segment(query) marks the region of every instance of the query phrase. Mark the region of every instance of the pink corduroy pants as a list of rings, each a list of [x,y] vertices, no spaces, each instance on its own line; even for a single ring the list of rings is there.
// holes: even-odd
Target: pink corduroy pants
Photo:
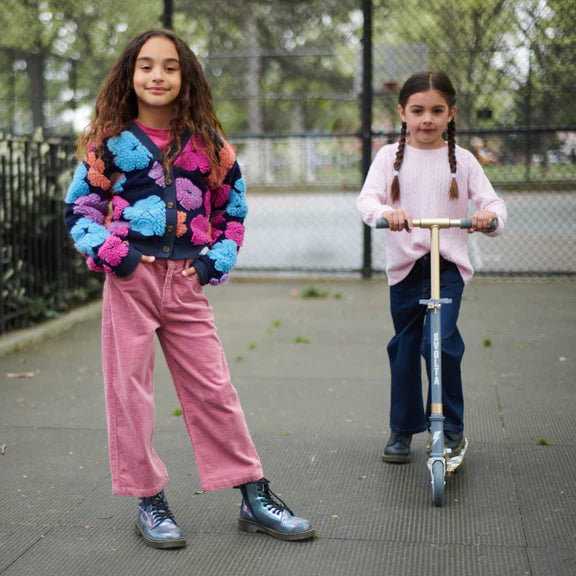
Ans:
[[[250,436],[236,390],[231,383],[225,356],[215,328],[213,310],[195,276],[183,277],[181,272],[191,261],[156,260],[152,263],[140,263],[135,272],[127,278],[107,277],[104,285],[102,327],[102,348],[112,487],[115,495],[144,497],[153,495],[164,489],[168,481],[167,469],[153,447],[154,423],[154,388],[153,379],[155,339],[157,333],[181,406],[184,420],[193,448],[202,489],[208,491],[231,487],[263,478],[261,463]]]

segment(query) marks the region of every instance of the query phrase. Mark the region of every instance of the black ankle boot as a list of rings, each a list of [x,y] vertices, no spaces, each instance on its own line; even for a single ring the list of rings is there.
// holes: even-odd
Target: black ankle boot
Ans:
[[[385,448],[382,458],[383,462],[398,463],[406,463],[410,462],[410,447],[412,439],[412,435],[403,435],[392,432]]]

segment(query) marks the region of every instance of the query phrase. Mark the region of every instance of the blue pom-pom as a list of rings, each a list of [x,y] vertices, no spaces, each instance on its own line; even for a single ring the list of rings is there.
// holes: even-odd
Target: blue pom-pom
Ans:
[[[88,183],[86,182],[87,172],[86,165],[80,164],[76,170],[72,181],[66,195],[65,201],[68,205],[74,203],[76,199],[82,196],[88,195],[90,191]]]
[[[117,137],[110,138],[107,144],[108,148],[115,155],[115,163],[122,171],[129,172],[138,169],[144,169],[148,166],[153,156],[149,150],[130,132],[124,131]]]
[[[246,218],[248,211],[248,207],[245,194],[245,186],[240,186],[240,190],[237,190],[236,187],[240,181],[244,182],[242,178],[235,183],[235,188],[231,189],[226,210],[231,216],[242,218]]]
[[[156,195],[137,201],[133,206],[124,208],[123,216],[131,222],[131,229],[145,236],[151,236],[155,235],[160,236],[164,235],[166,222],[166,207],[164,202]]]
[[[77,249],[83,254],[94,258],[96,255],[94,248],[101,245],[105,241],[109,234],[104,226],[97,224],[86,218],[81,218],[76,223],[71,230],[70,234],[74,241]]]
[[[227,274],[234,266],[236,264],[238,247],[237,244],[232,241],[227,239],[215,245],[207,254],[215,263],[214,266],[216,270]]]

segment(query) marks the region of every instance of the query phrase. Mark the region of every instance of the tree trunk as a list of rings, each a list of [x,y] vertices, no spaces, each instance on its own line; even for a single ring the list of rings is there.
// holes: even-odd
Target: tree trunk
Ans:
[[[29,79],[30,91],[30,106],[32,114],[33,130],[35,133],[39,129],[43,131],[45,128],[45,116],[44,112],[45,92],[44,74],[46,57],[45,59],[45,53],[41,52],[37,54],[27,54],[26,59]]]
[[[246,87],[248,114],[248,132],[255,134],[260,134],[263,130],[262,112],[260,102],[260,89],[261,59],[257,21],[253,6],[247,5],[245,27],[248,43],[248,60],[246,80]]]

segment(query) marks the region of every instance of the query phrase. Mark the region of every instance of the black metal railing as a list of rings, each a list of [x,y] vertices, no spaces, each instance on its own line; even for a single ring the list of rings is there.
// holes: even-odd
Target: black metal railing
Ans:
[[[63,219],[65,182],[69,181],[75,163],[73,143],[67,142],[38,142],[26,139],[3,139],[0,145],[0,334],[28,326],[58,314],[76,304],[93,298],[99,293],[101,280],[87,269],[81,256],[76,253],[64,227]]]

